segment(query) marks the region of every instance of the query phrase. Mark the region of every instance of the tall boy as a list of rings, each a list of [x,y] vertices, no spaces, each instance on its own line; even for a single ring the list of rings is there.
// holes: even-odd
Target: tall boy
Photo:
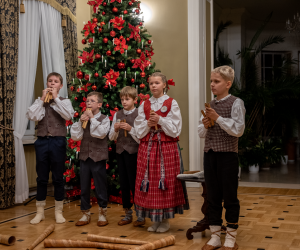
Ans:
[[[97,225],[100,227],[105,226],[109,223],[106,218],[107,214],[107,203],[106,172],[106,161],[108,158],[108,140],[107,136],[110,126],[110,121],[108,117],[100,113],[100,109],[103,103],[103,97],[101,93],[97,92],[92,92],[88,94],[86,102],[86,107],[90,109],[84,112],[81,117],[79,122],[73,124],[71,128],[71,138],[76,141],[82,140],[80,150],[80,171],[81,193],[81,210],[83,214],[82,218],[76,223],[76,226],[82,226],[90,223],[91,218],[90,207],[91,209],[90,200],[90,196],[91,178],[94,178],[95,192],[99,208],[99,215]],[[88,121],[86,129],[82,129],[82,122]]]
[[[55,213],[56,223],[64,223],[65,220],[62,214],[64,194],[64,186],[63,175],[65,166],[66,148],[66,132],[65,120],[69,120],[74,116],[74,111],[70,100],[59,96],[59,91],[63,86],[63,77],[59,74],[54,72],[47,75],[47,88],[43,90],[42,97],[37,99],[32,106],[28,108],[26,115],[27,118],[34,121],[38,121],[38,129],[37,134],[38,138],[35,143],[37,180],[37,194],[36,198],[37,214],[30,222],[32,224],[37,224],[45,218],[44,213],[44,208],[46,204],[47,187],[50,169],[52,172],[52,176],[54,188],[55,204]],[[46,96],[48,92],[52,93],[53,99],[48,103],[44,103]]]
[[[135,185],[137,166],[137,156],[139,145],[139,141],[136,136],[136,132],[134,127],[134,121],[138,114],[138,109],[136,109],[134,105],[137,100],[137,92],[135,88],[128,86],[122,89],[120,93],[121,101],[124,109],[117,112],[114,116],[109,136],[109,139],[112,140],[117,141],[116,145],[117,161],[119,170],[120,182],[121,189],[122,193],[123,209],[125,210],[125,217],[117,223],[121,226],[128,224],[132,222],[132,213],[131,192],[134,198],[135,190]],[[138,220],[134,222],[134,226],[137,226],[145,224],[145,220],[142,218],[138,218]],[[125,120],[127,122],[119,122]]]
[[[211,234],[211,239],[204,245],[203,250],[211,250],[219,248],[223,250],[239,249],[236,240],[240,207],[237,196],[238,180],[238,137],[242,136],[245,126],[245,108],[242,100],[229,94],[229,90],[234,79],[234,70],[228,66],[222,66],[215,69],[211,72],[211,89],[216,98],[210,102],[211,108],[206,108],[206,119],[202,116],[199,122],[198,131],[200,138],[205,138],[204,159],[204,173],[207,187],[209,219]],[[226,236],[224,245],[222,247],[220,236],[221,236],[222,216],[222,201],[224,201],[224,206],[226,210],[225,217],[227,224]],[[211,119],[215,121],[214,126],[209,127]]]

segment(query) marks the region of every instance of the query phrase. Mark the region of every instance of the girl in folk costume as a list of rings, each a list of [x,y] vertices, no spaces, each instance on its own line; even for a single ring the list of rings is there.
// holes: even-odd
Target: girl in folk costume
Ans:
[[[140,145],[138,153],[137,169],[137,173],[135,189],[135,201],[137,217],[150,218],[153,223],[148,229],[149,232],[164,232],[168,231],[170,227],[168,219],[175,217],[175,214],[183,214],[183,210],[189,208],[185,184],[177,179],[177,175],[183,172],[183,167],[178,139],[181,132],[182,124],[180,109],[177,102],[163,92],[168,90],[167,78],[158,71],[150,76],[149,81],[150,90],[153,95],[150,99],[145,101],[139,108],[134,124],[137,136],[140,140]]]

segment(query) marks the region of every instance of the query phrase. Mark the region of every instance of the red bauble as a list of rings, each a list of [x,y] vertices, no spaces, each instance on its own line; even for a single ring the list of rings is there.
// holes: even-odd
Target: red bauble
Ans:
[[[97,71],[94,75],[95,77],[99,77],[99,73],[98,75]]]
[[[130,61],[133,65],[135,63],[135,59],[131,59]]]
[[[93,85],[92,88],[93,91],[96,91],[97,90],[97,86],[95,85]]]
[[[74,115],[75,118],[79,116],[79,113],[77,112],[75,112]]]
[[[112,149],[110,146],[108,149],[111,153]]]
[[[125,68],[125,64],[123,62],[119,62],[121,63],[118,63],[118,68],[120,69],[124,69]]]
[[[145,84],[141,83],[143,84],[140,84],[140,88],[143,89],[145,88]]]
[[[110,33],[111,38],[112,37],[115,37],[116,35],[116,33],[113,29]]]
[[[118,8],[115,7],[111,10],[116,13],[117,11],[118,13]]]
[[[83,77],[83,73],[80,71],[77,72],[77,77],[78,79],[82,79]]]
[[[74,100],[77,101],[78,101],[78,97],[74,97]]]
[[[101,57],[101,55],[100,54],[96,54],[95,57],[95,59],[100,59]]]
[[[112,52],[108,50],[106,53],[107,56],[111,56]]]
[[[102,15],[104,16],[106,14],[103,10]]]
[[[151,45],[152,44],[152,40],[148,40],[148,44]]]
[[[107,102],[106,107],[107,108],[109,108],[109,104]],[[106,84],[106,86],[107,86],[107,85]]]
[[[136,80],[132,78],[131,81],[131,83],[134,83],[135,81]]]
[[[74,91],[75,89],[74,85],[73,87],[72,85],[70,88],[71,91]]]
[[[139,25],[142,26],[143,24],[143,22],[140,22]]]
[[[128,14],[128,11],[126,10],[125,9],[123,13],[125,14]]]
[[[141,54],[142,50],[141,49],[137,49],[136,52],[139,54]]]
[[[145,77],[146,75],[146,73],[145,72],[141,72],[140,75],[141,77]]]
[[[131,6],[134,4],[131,2],[128,3],[130,7]]]
[[[83,39],[82,42],[82,44],[86,44],[87,43],[85,39]]]
[[[129,42],[130,40],[130,38],[126,38],[126,41]]]
[[[108,38],[104,37],[106,38],[103,38],[103,42],[106,43],[108,43]]]
[[[88,42],[91,43],[93,43],[93,38],[89,38]]]
[[[108,4],[105,2],[103,2],[103,6],[106,6]]]
[[[113,179],[115,179],[115,175],[112,175]]]
[[[139,11],[141,10],[137,9],[135,10],[136,14],[139,14],[141,12]]]
[[[118,112],[116,111],[119,111],[118,107],[116,107],[115,106],[114,111]]]
[[[134,1],[136,0],[131,0],[132,3],[136,2]]]
[[[84,79],[88,81],[90,78],[88,74],[86,74],[84,78],[86,78]]]
[[[108,85],[106,85],[102,88],[107,89],[108,89]]]
[[[102,28],[99,28],[98,31],[99,33],[102,32]]]
[[[104,23],[106,22],[101,21],[103,22],[100,23],[101,27],[106,24]]]
[[[98,19],[97,18],[93,18],[93,23],[97,23],[98,21]]]

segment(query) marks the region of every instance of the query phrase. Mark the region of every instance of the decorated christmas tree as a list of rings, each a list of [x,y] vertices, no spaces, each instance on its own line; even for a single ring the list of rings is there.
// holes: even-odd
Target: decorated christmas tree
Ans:
[[[103,94],[104,100],[101,112],[112,120],[115,113],[122,108],[119,94],[121,89],[126,86],[132,86],[138,89],[139,97],[139,101],[138,105],[150,97],[148,82],[149,75],[155,72],[155,63],[151,63],[151,57],[154,55],[152,46],[153,42],[151,38],[144,26],[143,18],[141,18],[140,1],[132,0],[97,0],[88,2],[93,8],[93,18],[84,25],[82,43],[87,45],[82,52],[80,50],[80,64],[77,73],[70,86],[70,98],[76,112],[72,121],[67,121],[68,128],[79,119],[86,108],[85,100],[88,93],[92,91],[97,91]],[[66,183],[71,189],[67,192],[67,196],[74,196],[80,194],[80,183],[79,172],[80,164],[78,158],[81,142],[74,142],[70,137],[69,128],[68,131],[67,159],[66,164],[67,169],[64,175]],[[119,194],[119,179],[115,154],[115,142],[109,142],[109,159],[107,162],[107,174],[110,194],[115,195]],[[93,190],[93,182],[91,188]]]

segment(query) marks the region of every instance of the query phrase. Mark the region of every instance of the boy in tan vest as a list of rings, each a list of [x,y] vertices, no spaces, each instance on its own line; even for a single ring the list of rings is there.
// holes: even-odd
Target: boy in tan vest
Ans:
[[[108,140],[107,136],[110,126],[110,121],[108,117],[100,113],[100,109],[103,103],[103,97],[101,93],[97,92],[92,92],[88,94],[86,102],[86,107],[90,109],[84,112],[81,117],[79,122],[73,123],[71,130],[71,138],[75,141],[82,140],[80,150],[80,171],[81,193],[81,211],[83,214],[82,218],[76,223],[76,226],[82,226],[90,223],[91,218],[90,207],[91,209],[90,200],[91,177],[94,179],[95,193],[99,207],[99,214],[97,226],[102,227],[108,224],[107,217],[107,199],[106,177],[106,161],[108,158]],[[87,125],[85,129],[81,128],[84,121],[88,121]]]
[[[222,66],[215,69],[211,72],[211,89],[216,98],[210,102],[211,108],[206,108],[206,117],[201,117],[198,128],[199,138],[205,138],[204,159],[204,173],[207,190],[210,229],[212,233],[211,238],[204,246],[201,250],[211,250],[220,248],[220,250],[236,250],[238,247],[236,240],[240,208],[239,201],[237,197],[238,179],[239,166],[238,157],[238,138],[243,135],[245,126],[245,111],[244,102],[240,99],[229,94],[229,90],[234,79],[234,70],[228,66]],[[220,236],[221,236],[222,216],[222,201],[224,201],[225,213],[225,218],[227,222],[227,226],[225,242],[222,247]],[[210,124],[212,119],[215,125]]]
[[[132,222],[132,213],[131,192],[134,199],[135,189],[135,185],[137,166],[137,156],[139,145],[139,141],[136,136],[134,125],[134,121],[138,114],[138,109],[136,109],[134,105],[137,100],[137,92],[135,88],[128,86],[122,89],[120,93],[121,102],[124,108],[116,113],[114,116],[109,136],[109,139],[113,141],[117,141],[116,146],[117,160],[122,194],[123,208],[125,211],[125,218],[119,221],[118,225],[122,226]],[[138,220],[134,222],[134,226],[137,226],[145,224],[144,218],[138,218]]]
[[[37,224],[45,218],[44,213],[44,208],[46,204],[47,186],[48,185],[49,173],[51,170],[54,188],[55,204],[55,213],[56,223],[64,223],[65,220],[62,214],[64,195],[64,186],[63,175],[65,168],[66,146],[66,137],[67,133],[65,121],[72,119],[74,112],[72,105],[69,99],[63,98],[58,95],[59,91],[63,86],[63,77],[59,74],[54,72],[47,75],[47,88],[43,90],[42,97],[37,99],[32,106],[28,108],[26,116],[29,120],[38,121],[38,129],[37,134],[38,138],[35,143],[37,180],[37,193],[36,197],[37,215],[29,222],[32,224]],[[44,102],[48,92],[52,94],[52,99],[48,103]]]

